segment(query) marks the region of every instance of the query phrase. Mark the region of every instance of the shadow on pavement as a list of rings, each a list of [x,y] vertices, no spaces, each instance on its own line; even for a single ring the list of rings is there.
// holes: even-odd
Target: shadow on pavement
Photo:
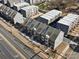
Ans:
[[[71,44],[70,43],[70,48],[75,52],[79,53],[79,45]]]

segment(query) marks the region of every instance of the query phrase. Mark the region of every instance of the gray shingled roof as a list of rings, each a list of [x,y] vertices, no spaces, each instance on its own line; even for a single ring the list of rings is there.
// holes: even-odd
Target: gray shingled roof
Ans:
[[[60,32],[60,30],[54,28],[45,24],[39,22],[35,20],[29,20],[26,25],[26,27],[32,30],[35,28],[36,28],[36,32],[45,36],[48,35],[50,40],[53,41],[55,41]]]
[[[30,29],[33,30],[33,29],[38,27],[40,23],[41,22],[39,22],[35,20],[33,20],[31,24],[31,25]]]
[[[50,38],[51,41],[55,41],[60,32],[61,31],[54,28],[52,29],[54,29],[52,34]]]
[[[46,36],[47,35],[49,35],[49,40],[54,41],[55,41],[60,32],[61,31],[49,26],[48,28],[47,26],[47,30],[43,33],[42,34]]]
[[[10,8],[4,5],[3,4],[0,8],[0,12],[1,12],[8,16],[12,18],[14,18],[17,13],[17,11],[13,10]]]
[[[42,32],[47,26],[47,25],[42,23],[38,26],[37,31],[40,35]]]

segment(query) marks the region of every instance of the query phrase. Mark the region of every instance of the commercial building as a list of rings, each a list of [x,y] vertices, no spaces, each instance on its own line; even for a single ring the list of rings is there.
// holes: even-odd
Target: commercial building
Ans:
[[[46,46],[51,47],[54,49],[55,49],[62,43],[64,35],[64,32],[61,31],[51,27],[47,25],[42,23],[35,20],[30,20],[26,23],[25,27],[24,31],[23,29],[24,33],[26,33],[26,35],[30,37],[32,40],[37,42],[41,44]]]
[[[0,14],[9,21],[13,22],[14,24],[19,23],[21,24],[24,23],[24,20],[22,15],[18,12],[2,4],[0,6]]]
[[[20,2],[18,3],[14,3],[13,8],[15,9],[13,10],[19,11],[21,8],[29,6],[29,3],[24,2]]]
[[[0,1],[4,4],[8,4],[7,3],[8,0],[2,0]]]
[[[7,5],[11,7],[13,7],[14,3],[17,3],[24,2],[24,0],[8,0],[8,1]]]
[[[37,18],[37,20],[44,23],[49,24],[53,22],[58,18],[61,16],[62,12],[57,10],[52,10],[44,14]]]
[[[44,34],[44,38],[46,42],[47,40],[46,44],[48,41],[48,43],[51,48],[52,46],[54,50],[55,49],[62,43],[64,35],[64,32],[61,31],[56,29],[49,26],[49,27],[46,28],[42,33],[43,36]]]
[[[39,11],[37,10],[40,9],[36,6],[32,5],[27,7],[21,8],[20,12],[22,12],[20,13],[24,15],[22,16],[29,18],[27,17],[31,17],[38,14]]]
[[[44,0],[25,0],[25,1],[30,3],[31,4],[36,4],[46,1]]]
[[[66,33],[70,32],[71,30],[72,29],[76,26],[79,21],[79,15],[74,14],[70,13],[68,15],[61,19],[57,22],[57,28],[61,30]]]

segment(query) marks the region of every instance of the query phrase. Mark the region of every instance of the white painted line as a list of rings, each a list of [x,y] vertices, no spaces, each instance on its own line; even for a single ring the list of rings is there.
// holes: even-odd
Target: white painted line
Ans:
[[[7,43],[11,46],[10,47],[14,49],[22,58],[23,59],[28,59],[26,58],[25,57],[25,56],[21,54],[22,53],[18,51],[7,39],[0,33],[0,35],[6,42]]]

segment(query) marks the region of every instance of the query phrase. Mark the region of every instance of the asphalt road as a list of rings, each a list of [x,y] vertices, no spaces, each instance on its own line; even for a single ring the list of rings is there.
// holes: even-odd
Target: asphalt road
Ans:
[[[11,52],[8,47],[6,48],[7,45],[5,46],[2,43],[4,42],[0,41],[0,49],[2,51],[2,53],[4,53],[4,56],[3,57],[6,56],[6,59],[14,59],[14,56],[11,55],[10,53]],[[2,43],[1,42],[2,42]],[[14,52],[13,53],[14,53]]]
[[[13,36],[12,34],[5,30],[4,28],[0,27],[0,33],[4,35],[4,37],[6,37],[10,43],[11,42],[12,45],[15,46],[27,59],[43,59],[37,55],[35,55],[36,53],[33,52],[33,50],[23,44],[20,40]],[[33,55],[34,57],[32,57]],[[34,55],[35,55],[35,56]],[[32,57],[32,58],[31,57]],[[21,59],[21,58],[20,58]]]
[[[68,59],[79,59],[79,47],[75,48],[73,45],[74,49],[72,49],[72,52],[71,55],[68,57]],[[75,44],[75,45],[79,45],[76,42],[74,42],[66,38],[64,38],[64,42],[67,42],[68,44]],[[74,50],[75,49],[75,50]]]
[[[1,52],[0,57],[1,55],[0,59],[20,59],[20,56],[12,49],[14,48],[11,48],[9,44],[4,41],[4,37],[3,39],[0,35],[0,50]]]
[[[73,51],[69,59],[79,59],[79,53],[77,52],[75,52]]]

